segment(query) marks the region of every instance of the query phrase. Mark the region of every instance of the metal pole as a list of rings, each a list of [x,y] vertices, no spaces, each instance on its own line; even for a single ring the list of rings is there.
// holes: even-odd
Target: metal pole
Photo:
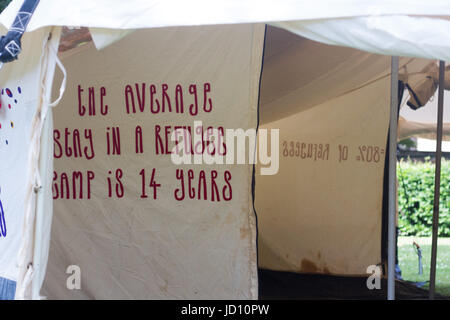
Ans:
[[[389,168],[388,207],[388,277],[387,300],[395,300],[395,261],[396,217],[396,203],[397,199],[396,188],[396,169],[397,137],[398,115],[398,79],[399,57],[391,57],[391,79],[390,102],[390,115],[389,138]]]
[[[433,214],[432,247],[430,269],[430,276],[429,299],[434,299],[435,295],[436,263],[437,259],[437,242],[438,238],[439,216],[440,183],[441,169],[442,143],[443,121],[443,110],[444,88],[445,66],[445,62],[440,60],[439,67],[439,78],[438,101],[437,128],[436,153],[435,162],[435,175],[434,198]]]

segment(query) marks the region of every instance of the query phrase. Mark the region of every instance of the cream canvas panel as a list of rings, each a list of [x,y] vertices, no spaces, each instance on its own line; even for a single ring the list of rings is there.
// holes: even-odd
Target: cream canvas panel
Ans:
[[[263,125],[295,114],[357,89],[377,79],[388,76],[390,71],[390,60],[388,56],[377,55],[355,49],[338,46],[333,46],[317,42],[276,27],[268,27],[267,31],[264,58],[264,70],[262,80],[260,107],[260,118]],[[402,59],[400,66],[404,65],[407,59]]]
[[[64,98],[54,111],[55,169],[53,185],[54,213],[49,261],[42,293],[50,298],[65,299],[114,299],[118,298],[181,299],[257,299],[256,228],[251,198],[251,165],[174,165],[169,154],[175,144],[169,139],[176,126],[194,126],[194,121],[202,121],[203,127],[255,129],[257,122],[257,101],[264,35],[264,25],[242,25],[170,28],[137,31],[99,52],[92,45],[62,60],[69,76]],[[71,290],[66,287],[67,278],[79,268],[82,288]],[[73,142],[75,128],[79,132],[81,148],[76,158]],[[78,177],[73,188],[73,171],[82,174],[82,196]],[[96,115],[89,116],[89,103],[95,101]],[[79,94],[81,98],[81,111],[85,107],[85,116],[79,116]],[[177,113],[181,105],[181,93],[183,97],[184,112]],[[133,113],[132,94],[137,112]],[[66,129],[71,134],[65,143]],[[216,149],[223,152],[219,142]],[[64,187],[67,174],[68,188]]]
[[[32,125],[40,99],[41,62],[43,53],[43,45],[48,34],[48,27],[25,35],[22,39],[22,52],[16,61],[4,64],[0,72],[1,101],[0,108],[0,242],[0,277],[17,280],[19,270],[18,265],[18,253],[23,237],[23,227],[27,192],[27,188],[32,182],[30,166],[30,152]],[[31,197],[26,201],[34,201]]]
[[[266,43],[264,57],[264,70],[262,78],[260,105],[260,120],[263,125],[292,115],[358,89],[376,81],[390,76],[390,57],[366,52],[355,49],[324,44],[302,37],[279,28],[268,26],[266,36]],[[399,78],[407,83],[409,77],[428,76],[424,74],[417,74],[433,60],[403,57],[399,59]]]
[[[385,150],[389,118],[389,79],[387,78],[284,119],[267,124],[264,128],[280,130],[280,164],[278,174],[271,176],[256,176],[256,211],[258,215],[259,266],[267,269],[307,273],[317,273],[351,275],[366,274],[366,268],[370,265],[379,263],[381,259],[381,224],[382,190]]]

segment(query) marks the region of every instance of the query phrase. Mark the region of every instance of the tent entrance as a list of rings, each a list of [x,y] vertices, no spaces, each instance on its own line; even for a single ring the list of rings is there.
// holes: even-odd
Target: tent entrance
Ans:
[[[309,295],[301,290],[302,280],[312,285],[335,279],[336,285],[323,290],[337,297],[345,281],[354,281],[355,285],[348,285],[361,295],[386,299],[386,291],[369,291],[366,283],[371,267],[379,268],[383,286],[386,290],[387,236],[388,215],[387,204],[389,147],[388,143],[390,96],[390,57],[371,54],[352,49],[320,44],[276,28],[269,27],[266,34],[266,45],[260,97],[260,129],[279,130],[280,171],[274,176],[259,175],[256,165],[255,207],[258,217],[258,245],[261,297],[275,297],[282,292],[289,292],[291,298],[297,289],[299,297],[311,297],[320,295],[320,287]],[[408,76],[422,72],[432,62],[421,59],[401,58],[399,62],[399,103],[402,99],[406,81],[413,81]],[[397,284],[398,298],[424,297],[428,294],[404,283]],[[351,298],[351,292],[342,292],[341,297]]]

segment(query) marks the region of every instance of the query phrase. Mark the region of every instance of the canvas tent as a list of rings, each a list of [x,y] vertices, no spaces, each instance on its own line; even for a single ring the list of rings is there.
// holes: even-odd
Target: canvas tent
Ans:
[[[39,298],[41,294],[51,298],[223,298],[254,299],[258,297],[257,267],[283,271],[362,275],[370,265],[382,262],[382,187],[389,117],[389,55],[408,56],[399,60],[402,80],[420,72],[433,59],[449,60],[450,39],[447,33],[450,5],[436,1],[411,5],[411,1],[383,2],[375,7],[368,2],[320,1],[312,5],[306,2],[198,1],[129,1],[126,5],[104,1],[41,1],[28,26],[19,60],[4,65],[0,73],[3,106],[0,157],[6,159],[0,171],[1,200],[8,232],[0,239],[1,257],[0,276],[17,282],[16,298]],[[191,132],[197,132],[195,121],[202,121],[201,128],[241,128],[280,129],[280,163],[277,175],[256,176],[253,190],[253,165],[194,164],[178,166],[171,161],[170,136],[176,127],[191,126]],[[57,55],[62,26],[89,27],[93,42]],[[22,2],[14,0],[0,17],[4,33],[11,24]],[[81,289],[70,290],[66,280],[74,266],[81,271]],[[65,72],[54,73],[57,65]],[[52,101],[60,104],[51,110]]]

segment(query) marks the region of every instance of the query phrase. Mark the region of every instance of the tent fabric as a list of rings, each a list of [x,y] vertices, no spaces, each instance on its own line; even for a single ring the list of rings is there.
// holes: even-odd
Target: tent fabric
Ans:
[[[424,17],[413,17],[401,15],[385,16],[374,15],[366,17],[360,17],[349,19],[335,19],[304,21],[281,22],[272,24],[321,43],[350,47],[378,54],[409,57],[417,57],[450,61],[450,54],[447,46],[450,41],[450,34],[444,31],[450,29],[450,20]]]
[[[211,1],[199,0],[186,2],[178,0],[168,1],[155,1],[138,0],[123,2],[117,1],[113,3],[106,0],[92,2],[87,0],[74,2],[66,0],[55,1],[45,0],[40,3],[29,25],[29,32],[44,26],[59,26],[88,27],[114,29],[132,29],[177,26],[265,22],[273,24],[317,41],[356,48],[370,52],[389,55],[399,55],[449,60],[450,44],[447,31],[450,24],[446,19],[425,17],[414,17],[405,15],[440,16],[450,15],[450,4],[443,0],[435,0],[424,3],[418,0],[413,2],[404,0],[390,1],[378,1],[376,5],[368,0],[355,2],[350,0],[342,1],[323,0],[317,1],[313,5],[308,1],[296,1],[286,0],[274,2],[266,1]],[[10,26],[22,1],[16,0],[11,3],[0,17],[0,23],[6,27]],[[428,37],[429,33],[435,36]]]
[[[1,125],[0,134],[0,156],[2,163],[0,174],[2,213],[2,236],[0,240],[0,276],[15,281],[20,280],[19,273],[23,271],[24,267],[21,260],[23,256],[19,255],[19,251],[23,246],[28,230],[26,226],[33,222],[26,218],[34,213],[33,189],[35,185],[36,172],[34,165],[37,158],[35,153],[31,152],[34,147],[33,135],[38,134],[35,124],[39,115],[38,110],[42,107],[41,96],[41,82],[45,67],[41,64],[46,57],[45,52],[49,29],[45,28],[32,33],[25,34],[22,40],[24,52],[20,60],[4,65],[0,74],[0,82],[3,94],[1,96],[0,121]]]
[[[93,41],[97,49],[100,50],[105,48],[115,42],[125,37],[134,31],[134,30],[109,29],[101,28],[89,28],[90,33]]]
[[[311,108],[363,86],[377,78],[389,76],[389,58],[385,56],[372,54],[354,49],[327,45],[301,37],[282,29],[268,26],[266,42],[264,69],[261,92],[260,115],[262,124],[269,123]]]
[[[383,78],[364,87],[288,117],[263,125],[267,129],[280,128],[280,158],[279,173],[271,176],[256,175],[256,196],[255,205],[258,216],[258,229],[259,267],[271,270],[304,273],[316,273],[346,275],[366,275],[367,266],[381,263],[381,214],[385,149],[389,119],[389,78]]]
[[[329,100],[346,94],[359,89],[373,82],[390,76],[390,57],[374,54],[350,48],[329,45],[316,42],[276,27],[267,27],[264,69],[262,81],[260,108],[261,123],[266,124],[295,114],[321,104]],[[406,82],[412,77],[422,71],[424,67],[430,64],[430,60],[417,58],[400,58],[399,78]]]
[[[150,0],[132,0],[125,2],[121,1],[101,0],[96,1],[82,0],[77,1],[63,0],[54,1],[48,0],[41,0],[29,27],[29,31],[45,26],[81,26],[116,29],[131,29],[178,26],[268,22],[358,17],[358,16],[409,15],[450,16],[450,4],[445,0],[435,0],[426,2],[419,0],[383,0],[375,2],[368,0],[360,0],[356,2],[352,0],[318,0],[312,5],[310,1],[281,0],[276,2],[265,0],[224,0],[220,1],[194,0],[188,2],[180,0],[168,0],[164,1]],[[22,1],[15,0],[8,7],[0,22],[6,26],[10,25]]]
[[[204,126],[242,129],[257,128],[257,104],[265,25],[244,25],[168,28],[137,31],[98,52],[91,42],[81,50],[61,57],[69,75],[67,88],[60,106],[53,111],[55,132],[53,139],[55,156],[53,181],[54,211],[49,261],[42,294],[51,299],[121,298],[182,299],[257,299],[256,226],[250,186],[252,174],[252,165],[176,165],[172,163],[170,154],[156,154],[156,127],[194,126],[194,121],[202,121]],[[189,169],[194,173],[195,198],[178,201],[180,183],[176,170],[184,170],[186,189]],[[188,87],[197,84],[199,109],[204,103],[204,83],[210,84],[206,102],[211,98],[212,112],[199,111],[195,116],[188,115],[189,105],[195,103]],[[168,101],[164,113],[151,113],[157,102],[150,97],[150,86],[156,85],[158,103],[163,103],[161,89],[164,84],[168,85],[172,111],[168,111]],[[120,128],[121,155],[108,154],[107,136],[116,127]],[[81,274],[81,290],[70,290],[66,285],[70,265],[79,266]],[[75,128],[80,133],[82,156],[66,156],[66,147],[75,152],[73,137]],[[185,112],[176,113],[175,87],[182,86]],[[87,112],[95,99],[96,116],[79,116],[79,93]],[[220,191],[220,200],[212,198],[211,171],[217,171],[216,184]],[[143,153],[135,153],[137,125],[142,129]],[[203,199],[203,189],[197,189],[202,172],[206,172],[208,199]],[[89,141],[84,138],[86,129],[92,130],[92,142],[95,158],[87,159],[91,152]],[[73,172],[82,172],[82,199],[78,179],[73,186]],[[155,200],[151,184],[153,167],[155,183],[160,184]],[[142,168],[145,174],[147,198],[142,198]],[[69,195],[62,177],[68,174]],[[230,190],[225,180],[226,172],[230,173]],[[88,170],[94,175],[88,188]],[[67,129],[71,134],[66,144],[64,135]],[[106,115],[101,114],[105,104],[109,107]],[[135,103],[136,113],[132,112],[132,98]],[[109,180],[112,194],[107,193]],[[90,98],[90,87],[96,95]],[[169,134],[169,150],[173,147]],[[117,176],[118,168],[124,173]]]
[[[28,150],[28,172],[27,193],[25,199],[25,205],[21,243],[18,254],[18,265],[19,271],[15,296],[15,300],[31,298],[33,283],[41,283],[48,256],[48,249],[49,234],[43,234],[42,221],[51,219],[52,210],[51,195],[49,191],[52,168],[52,164],[41,152],[41,136],[47,136],[48,132],[43,131],[49,108],[56,105],[60,99],[50,103],[51,89],[57,56],[57,46],[59,42],[60,28],[46,28],[40,65],[41,69],[38,85],[39,90],[38,103],[31,126],[30,144]],[[44,141],[43,154],[48,154],[47,142]],[[62,86],[60,93],[64,90]]]
[[[437,89],[439,80],[439,69],[437,63],[432,62],[424,68],[421,72],[410,77],[406,85],[409,95],[409,99],[407,100],[407,104],[411,109],[416,110],[419,108],[424,106],[432,97],[435,93]]]
[[[56,27],[51,30],[51,37],[46,48],[47,52],[46,71],[45,76],[42,82],[44,90],[43,95],[43,109],[41,121],[41,126],[39,158],[39,173],[41,185],[38,191],[36,201],[36,216],[34,224],[33,245],[33,274],[32,281],[26,284],[28,286],[20,291],[25,293],[20,298],[26,298],[41,299],[39,292],[44,280],[49,253],[49,248],[53,211],[52,187],[53,167],[53,144],[49,143],[53,134],[53,121],[51,108],[56,107],[61,99],[65,89],[66,74],[57,56],[59,40],[61,33],[61,27]],[[58,65],[63,74],[63,81],[55,83],[57,89],[54,93],[58,96],[55,100],[51,100],[54,74]]]

